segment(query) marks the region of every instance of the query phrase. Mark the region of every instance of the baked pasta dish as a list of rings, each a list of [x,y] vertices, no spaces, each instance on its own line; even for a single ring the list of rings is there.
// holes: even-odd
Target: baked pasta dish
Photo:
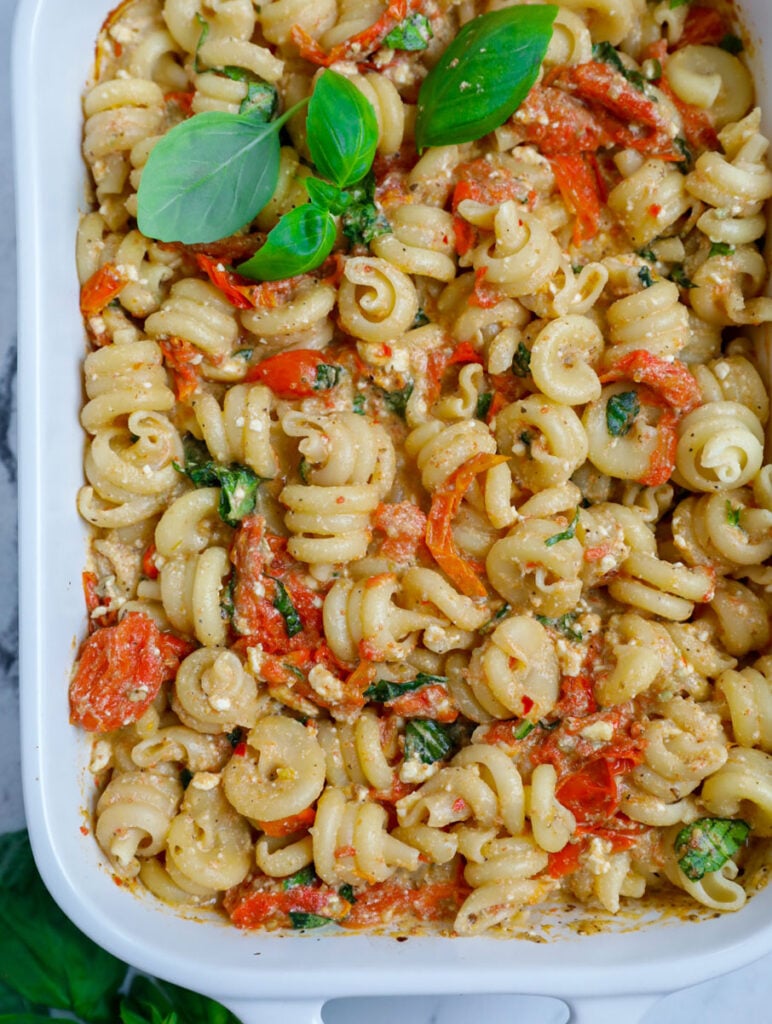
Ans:
[[[772,466],[765,458],[770,363],[763,327],[772,320],[764,249],[772,176],[742,29],[727,6],[680,0],[561,0],[556,5],[467,0],[127,0],[105,18],[83,107],[89,202],[76,243],[88,348],[84,364],[85,483],[76,500],[91,537],[83,585],[88,616],[70,680],[71,723],[94,734],[91,761],[99,786],[89,822],[114,874],[178,907],[216,907],[240,929],[437,929],[446,934],[513,934],[560,894],[590,915],[647,905],[678,889],[711,911],[736,911],[763,879],[772,833]]]

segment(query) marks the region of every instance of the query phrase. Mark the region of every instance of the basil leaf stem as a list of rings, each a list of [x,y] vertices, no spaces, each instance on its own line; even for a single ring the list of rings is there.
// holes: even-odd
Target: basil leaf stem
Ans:
[[[536,80],[552,34],[552,25],[558,10],[555,5],[538,5],[510,7],[478,16],[463,27],[423,82],[419,93],[415,134],[416,145],[419,153],[429,146],[439,146],[474,141],[503,124],[518,107]]]

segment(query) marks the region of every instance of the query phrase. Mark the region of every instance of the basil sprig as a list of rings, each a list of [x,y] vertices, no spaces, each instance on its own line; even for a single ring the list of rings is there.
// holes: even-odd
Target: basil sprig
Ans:
[[[143,170],[138,193],[138,227],[144,235],[166,242],[178,241],[187,244],[211,242],[232,234],[252,220],[273,196],[278,179],[280,147],[279,130],[305,101],[300,102],[276,120],[265,122],[263,109],[259,106],[242,115],[215,111],[200,113],[176,125],[154,147]]]
[[[674,843],[674,849],[682,871],[691,881],[699,881],[704,875],[718,870],[746,843],[751,827],[743,820],[712,818],[701,818],[686,826],[677,833]]]
[[[438,684],[443,685],[447,684],[447,677],[419,672],[413,680],[400,683],[381,679],[367,688],[364,692],[364,696],[369,700],[384,703],[394,700],[406,693],[417,690],[427,685]]]
[[[503,124],[521,103],[535,82],[552,34],[552,25],[558,9],[551,4],[510,7],[478,16],[464,26],[425,79],[419,91],[415,136],[419,152],[430,146],[439,146],[474,141]]]

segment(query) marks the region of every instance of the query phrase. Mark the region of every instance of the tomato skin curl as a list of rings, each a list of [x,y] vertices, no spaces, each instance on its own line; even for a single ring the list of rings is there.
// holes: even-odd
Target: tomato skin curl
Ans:
[[[71,722],[93,732],[110,732],[138,720],[154,700],[163,683],[174,677],[181,661],[195,646],[171,634],[160,631],[151,618],[141,612],[131,612],[115,626],[107,626],[97,630],[84,641],[69,692]]]

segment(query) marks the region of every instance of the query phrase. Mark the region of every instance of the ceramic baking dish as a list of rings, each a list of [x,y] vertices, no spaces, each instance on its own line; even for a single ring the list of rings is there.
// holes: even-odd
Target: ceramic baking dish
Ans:
[[[740,913],[690,924],[656,921],[623,934],[568,935],[543,944],[516,940],[416,938],[404,943],[380,936],[277,936],[243,933],[219,922],[185,919],[116,885],[102,863],[92,835],[82,835],[87,788],[87,739],[68,725],[67,677],[84,619],[80,580],[87,542],[73,500],[82,478],[82,438],[77,416],[81,400],[80,362],[84,349],[74,255],[77,219],[83,204],[85,172],[80,155],[81,121],[80,97],[91,62],[94,40],[111,0],[21,0],[15,30],[13,67],[20,297],[19,324],[20,605],[24,797],[31,840],[40,871],[57,902],[82,930],[116,955],[146,971],[221,999],[245,1022],[318,1023],[324,999],[348,995],[468,993],[526,993],[558,996],[571,1003],[577,1021],[634,1023],[658,994],[728,972],[772,951],[772,887],[751,900]],[[772,66],[772,7],[767,0],[745,0],[742,6],[757,49],[753,54],[759,93],[767,93],[766,132],[771,130],[772,97],[764,83],[763,66]]]

